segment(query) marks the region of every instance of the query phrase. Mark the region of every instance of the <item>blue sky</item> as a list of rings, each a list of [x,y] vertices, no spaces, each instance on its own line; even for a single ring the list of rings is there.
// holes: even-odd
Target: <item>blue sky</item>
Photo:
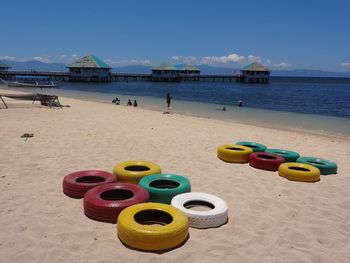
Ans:
[[[274,69],[290,69],[301,68],[337,71],[350,71],[350,1],[342,0],[327,1],[301,0],[287,1],[257,0],[243,1],[225,0],[209,1],[181,0],[171,1],[161,0],[89,1],[68,1],[64,0],[56,1],[27,1],[11,0],[1,4],[1,12],[0,58],[20,61],[34,59],[46,62],[58,62],[69,63],[84,55],[93,54],[115,67],[127,65],[156,65],[164,62],[179,64],[189,62],[195,64],[203,64],[239,68],[253,61],[258,61]]]

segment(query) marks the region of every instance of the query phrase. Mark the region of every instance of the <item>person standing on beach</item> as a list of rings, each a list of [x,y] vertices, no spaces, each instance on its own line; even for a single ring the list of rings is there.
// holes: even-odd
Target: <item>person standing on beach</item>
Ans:
[[[171,93],[167,93],[166,97],[167,107],[170,108],[170,106],[172,98],[170,94]]]

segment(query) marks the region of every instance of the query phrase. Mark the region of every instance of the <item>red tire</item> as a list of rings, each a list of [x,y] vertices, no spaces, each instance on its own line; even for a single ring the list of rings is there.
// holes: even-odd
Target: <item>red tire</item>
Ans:
[[[285,162],[285,159],[279,155],[273,154],[266,152],[253,152],[249,157],[249,165],[255,168],[264,170],[273,171],[278,171],[279,165]]]
[[[92,188],[103,184],[116,182],[117,180],[116,176],[111,173],[103,171],[95,170],[83,170],[85,171],[80,171],[69,174],[64,177],[63,182],[63,192],[68,196],[74,198],[83,198],[85,193]]]
[[[147,202],[149,198],[148,192],[143,188],[138,185],[127,183],[111,183],[95,187],[87,192],[84,197],[84,212],[86,216],[94,220],[112,223],[116,223],[120,212],[124,209],[132,205],[140,203]]]

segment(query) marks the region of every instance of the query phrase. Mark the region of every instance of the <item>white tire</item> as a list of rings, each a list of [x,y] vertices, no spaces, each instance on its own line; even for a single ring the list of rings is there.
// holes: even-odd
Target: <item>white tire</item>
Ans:
[[[228,210],[227,203],[222,199],[216,196],[210,194],[197,192],[190,192],[177,195],[171,199],[171,205],[177,208],[181,211],[188,217],[189,221],[189,226],[195,228],[208,228],[217,227],[222,225],[226,223],[228,219]],[[201,204],[212,208],[211,210],[205,211],[192,210],[185,207],[191,205],[195,205]]]

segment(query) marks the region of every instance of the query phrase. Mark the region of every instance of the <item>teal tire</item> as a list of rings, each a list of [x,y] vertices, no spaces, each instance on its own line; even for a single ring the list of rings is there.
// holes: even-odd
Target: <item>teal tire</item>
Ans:
[[[297,159],[298,164],[299,163],[303,163],[311,165],[318,168],[320,171],[321,175],[337,174],[337,164],[333,162],[323,159],[315,157],[301,157]]]
[[[285,158],[285,162],[296,162],[296,160],[300,157],[299,153],[292,151],[280,149],[267,149],[266,152],[267,152],[281,156]]]
[[[237,145],[245,146],[250,148],[254,151],[252,152],[263,152],[268,148],[265,145],[254,142],[241,141],[234,143]]]
[[[155,174],[153,175],[145,176],[139,181],[139,185],[148,191],[149,195],[149,202],[155,202],[159,203],[170,204],[173,197],[179,194],[185,193],[191,191],[191,187],[190,182],[187,178],[179,175],[171,174]]]

